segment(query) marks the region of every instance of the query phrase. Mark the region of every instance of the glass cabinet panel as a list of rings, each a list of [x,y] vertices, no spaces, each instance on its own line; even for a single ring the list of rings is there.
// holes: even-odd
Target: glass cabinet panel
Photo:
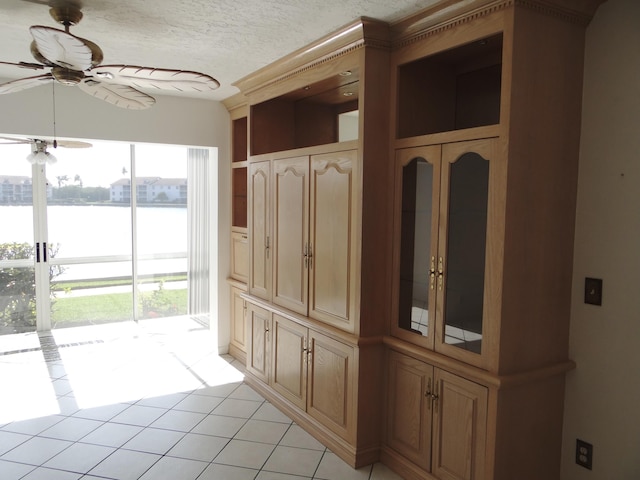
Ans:
[[[441,260],[446,265],[438,265],[438,271],[445,271],[444,326],[444,342],[469,351],[480,353],[482,342],[483,305],[487,222],[487,210],[489,171],[489,162],[476,153],[465,153],[450,165],[449,182],[446,259]]]
[[[431,255],[432,216],[433,206],[433,187],[434,167],[423,158],[415,158],[402,168],[402,194],[400,264],[400,278],[398,324],[399,328],[427,337],[434,314],[429,300],[430,282],[430,274],[433,270],[433,261]]]

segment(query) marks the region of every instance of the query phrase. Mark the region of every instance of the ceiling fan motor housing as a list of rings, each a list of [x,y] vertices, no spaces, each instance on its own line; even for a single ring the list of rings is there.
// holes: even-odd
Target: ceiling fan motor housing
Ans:
[[[51,73],[56,80],[62,84],[71,86],[76,85],[85,77],[84,73],[82,71],[78,71],[58,66],[52,68]]]

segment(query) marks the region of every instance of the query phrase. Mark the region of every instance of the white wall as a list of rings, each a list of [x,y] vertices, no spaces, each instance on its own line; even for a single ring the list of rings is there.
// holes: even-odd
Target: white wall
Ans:
[[[585,64],[583,112],[574,267],[574,278],[570,346],[570,355],[577,363],[577,369],[567,376],[562,474],[562,480],[640,480],[640,111],[640,0],[608,0],[599,9],[587,30]],[[583,304],[584,277],[603,278],[603,303],[601,307]],[[575,465],[575,441],[577,437],[594,445],[593,471]]]
[[[229,289],[226,279],[229,269],[230,207],[230,122],[227,110],[220,102],[162,96],[156,96],[157,103],[149,109],[141,111],[132,111],[119,108],[92,97],[75,88],[56,85],[55,90],[55,103],[56,133],[58,138],[63,138],[170,144],[198,147],[217,147],[217,169],[212,169],[211,180],[217,184],[217,195],[213,196],[214,225],[218,226],[218,235],[212,239],[211,249],[218,254],[211,256],[217,275],[212,278],[212,326],[218,318],[222,319],[216,331],[219,348],[224,352],[229,343]],[[0,95],[0,134],[38,136],[53,136],[53,92],[50,87],[42,86],[14,94]],[[33,72],[25,70],[27,75]]]

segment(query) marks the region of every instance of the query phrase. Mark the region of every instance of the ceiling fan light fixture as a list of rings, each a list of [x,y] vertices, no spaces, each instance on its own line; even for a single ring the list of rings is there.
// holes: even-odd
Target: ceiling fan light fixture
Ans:
[[[32,152],[25,158],[32,164],[42,165],[47,164],[51,165],[57,163],[57,158],[52,154],[46,151],[47,143],[41,140],[36,140],[32,147]]]
[[[39,152],[32,152],[27,156],[27,160],[32,164],[44,165],[45,164],[53,164],[57,162],[57,158],[51,154],[47,152],[37,151]]]

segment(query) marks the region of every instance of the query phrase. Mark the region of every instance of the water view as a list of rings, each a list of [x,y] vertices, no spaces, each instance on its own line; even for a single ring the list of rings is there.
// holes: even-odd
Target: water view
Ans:
[[[187,304],[187,149],[179,147],[94,142],[91,149],[66,149],[56,152],[58,163],[32,167],[25,159],[29,149],[22,145],[4,145],[0,153],[0,333],[36,330],[36,324],[42,329],[173,315],[186,314]],[[47,241],[48,265],[43,269],[36,259],[45,254],[43,248],[35,248]],[[41,286],[50,285],[49,299]],[[132,195],[135,195],[137,207],[132,211]],[[133,283],[134,270],[139,282]]]

